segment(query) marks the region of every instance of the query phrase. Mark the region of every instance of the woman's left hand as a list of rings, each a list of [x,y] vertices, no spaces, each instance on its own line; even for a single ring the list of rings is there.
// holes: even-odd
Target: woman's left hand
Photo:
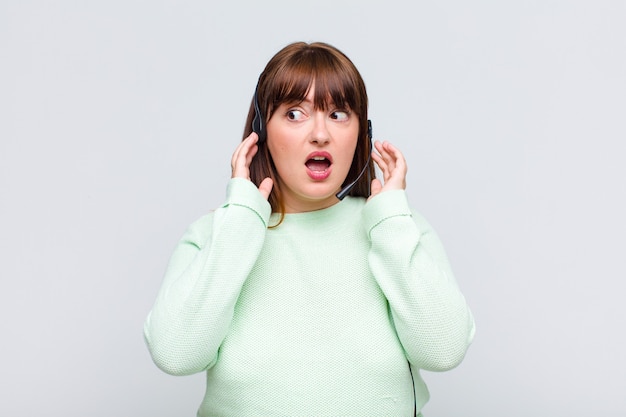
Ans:
[[[382,192],[390,190],[406,189],[406,180],[407,166],[403,154],[389,142],[383,142],[375,141],[374,146],[378,153],[372,151],[372,157],[382,172],[383,174],[384,186],[379,179],[374,179],[371,184],[371,198]]]

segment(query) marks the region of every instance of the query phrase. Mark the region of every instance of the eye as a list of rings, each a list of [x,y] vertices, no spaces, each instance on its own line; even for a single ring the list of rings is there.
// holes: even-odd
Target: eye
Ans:
[[[343,121],[348,119],[349,117],[349,113],[348,111],[338,110],[337,111],[333,111],[330,115],[330,118],[334,120]]]
[[[303,119],[305,114],[301,111],[296,109],[291,109],[286,112],[286,116],[289,120],[298,121]]]

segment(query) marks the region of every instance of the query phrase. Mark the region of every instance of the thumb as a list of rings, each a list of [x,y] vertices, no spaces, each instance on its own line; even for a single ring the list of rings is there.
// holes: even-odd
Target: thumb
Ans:
[[[266,200],[268,199],[273,187],[273,181],[272,179],[268,177],[263,180],[260,184],[258,188],[261,194]]]

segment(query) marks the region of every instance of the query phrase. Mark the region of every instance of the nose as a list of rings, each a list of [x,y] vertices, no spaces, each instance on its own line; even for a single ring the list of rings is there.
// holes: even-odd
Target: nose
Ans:
[[[320,111],[316,111],[313,118],[312,122],[311,142],[316,144],[321,145],[327,144],[330,140],[330,133],[328,129],[327,122],[327,118],[325,112]]]

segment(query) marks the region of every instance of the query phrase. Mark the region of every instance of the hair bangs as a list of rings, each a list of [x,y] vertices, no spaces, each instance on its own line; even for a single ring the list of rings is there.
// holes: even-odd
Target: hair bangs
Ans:
[[[358,115],[364,111],[358,107],[361,100],[354,77],[346,71],[345,66],[339,65],[335,56],[327,56],[329,52],[322,50],[305,51],[275,73],[272,89],[267,99],[269,105],[268,118],[272,116],[274,110],[284,103],[298,103],[304,101],[310,90],[314,85],[314,108],[325,110],[330,106],[355,111]]]
[[[325,65],[318,68],[314,76],[315,87],[314,98],[314,104],[316,108],[325,109],[331,102],[335,107],[354,110],[360,113],[360,109],[357,108],[356,91],[354,84],[350,77],[338,68],[331,67],[330,65]]]

